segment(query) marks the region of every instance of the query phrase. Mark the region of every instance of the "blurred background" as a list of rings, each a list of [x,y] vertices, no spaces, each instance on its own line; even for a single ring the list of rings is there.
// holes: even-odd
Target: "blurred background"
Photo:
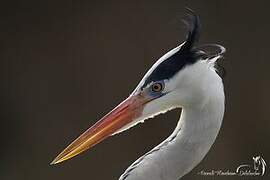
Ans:
[[[117,179],[132,162],[166,138],[173,130],[180,115],[180,110],[175,110],[150,120],[119,135],[112,137],[73,159],[54,166],[49,165],[55,156],[82,132],[104,115],[130,94],[144,74],[159,57],[185,40],[185,29],[181,19],[185,14],[185,6],[190,7],[200,15],[202,23],[202,31],[200,43],[220,43],[228,49],[224,59],[220,62],[225,68],[227,73],[224,79],[226,95],[226,109],[223,126],[215,143],[206,157],[192,172],[185,176],[183,180],[218,179],[269,179],[268,166],[264,177],[255,177],[201,176],[196,173],[202,170],[220,169],[233,171],[241,164],[253,164],[252,157],[259,155],[270,165],[269,129],[270,125],[269,113],[270,85],[269,34],[270,30],[269,17],[269,1],[234,1],[230,0],[216,1],[152,0],[144,1],[140,0],[134,1],[121,0],[115,1],[102,0],[96,1],[18,1],[2,1],[0,9],[0,42],[1,46],[0,63],[1,100],[0,127],[1,146],[0,151],[0,180],[44,180],[51,179],[64,180],[85,179],[98,180]]]

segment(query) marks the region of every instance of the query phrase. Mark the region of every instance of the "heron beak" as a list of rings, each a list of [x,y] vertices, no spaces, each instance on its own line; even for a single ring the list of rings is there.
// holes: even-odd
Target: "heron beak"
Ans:
[[[144,104],[148,102],[149,99],[140,94],[138,95],[132,95],[125,100],[91,127],[88,129],[74,141],[55,158],[50,164],[56,164],[62,162],[71,158],[92,147],[100,142],[121,128],[140,116],[142,112]]]

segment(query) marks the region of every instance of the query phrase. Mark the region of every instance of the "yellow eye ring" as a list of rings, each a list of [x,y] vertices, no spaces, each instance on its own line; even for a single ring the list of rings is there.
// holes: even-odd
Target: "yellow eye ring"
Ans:
[[[163,89],[163,85],[160,83],[154,83],[151,87],[152,91],[155,92],[161,92]]]

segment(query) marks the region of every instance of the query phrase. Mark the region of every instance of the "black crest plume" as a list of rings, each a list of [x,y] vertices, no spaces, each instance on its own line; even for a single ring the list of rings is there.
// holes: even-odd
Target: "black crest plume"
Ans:
[[[201,56],[202,55],[198,49],[194,48],[194,44],[198,41],[199,38],[200,24],[199,18],[192,10],[188,9],[188,20],[184,21],[188,29],[187,37],[185,43],[181,46],[179,50],[160,63],[146,79],[144,84],[141,88],[143,89],[149,83],[161,80],[169,79],[182,69],[187,65],[195,63]]]
[[[198,16],[199,15],[196,15],[194,11],[188,8],[186,8],[188,11],[188,18],[187,20],[183,19],[184,24],[187,26],[188,32],[185,44],[181,47],[181,50],[186,51],[190,51],[193,47],[194,45],[199,39],[201,27],[200,20]]]

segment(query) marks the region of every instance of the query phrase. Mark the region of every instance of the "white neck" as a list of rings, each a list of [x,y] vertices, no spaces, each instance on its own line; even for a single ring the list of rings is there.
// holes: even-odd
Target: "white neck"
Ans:
[[[133,163],[118,180],[177,180],[193,169],[204,157],[207,153],[214,142],[221,126],[224,112],[224,97],[223,86],[222,89],[218,95],[208,97],[208,100],[201,106],[195,108],[191,107],[185,107],[183,108],[181,117],[174,131],[167,139]]]

